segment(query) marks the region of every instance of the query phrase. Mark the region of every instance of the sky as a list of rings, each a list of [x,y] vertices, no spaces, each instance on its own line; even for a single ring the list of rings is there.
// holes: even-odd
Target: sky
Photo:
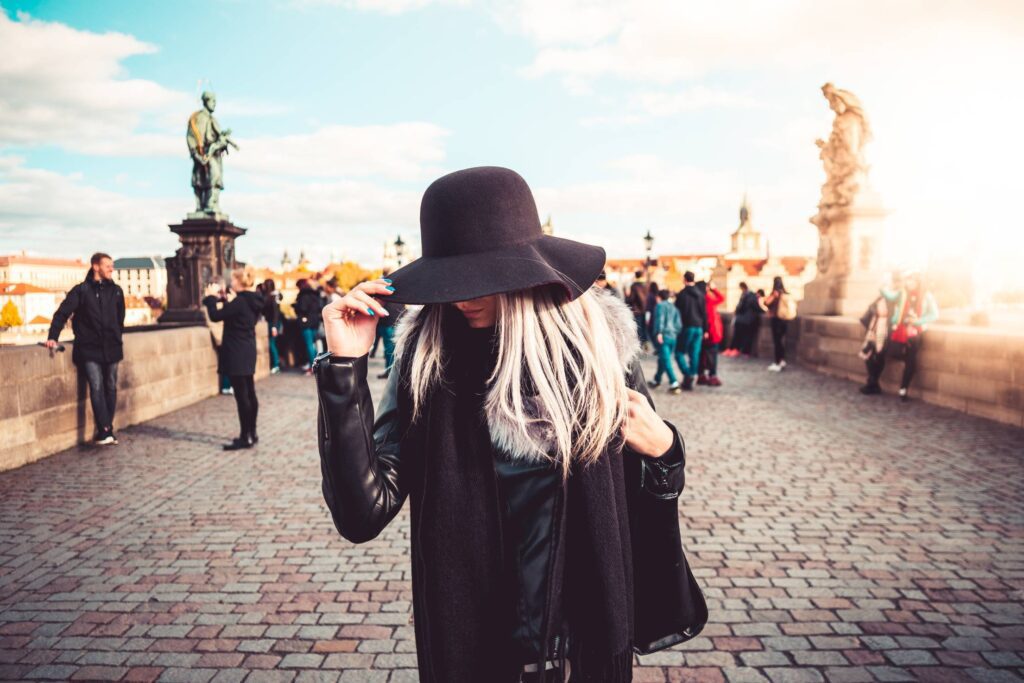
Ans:
[[[1024,3],[1013,0],[703,1],[675,0],[183,0],[171,3],[0,1],[0,251],[81,257],[100,249],[116,255],[173,254],[177,238],[166,228],[194,208],[184,126],[205,88],[218,94],[217,118],[242,148],[226,158],[222,209],[249,232],[236,246],[240,260],[276,266],[284,249],[322,264],[332,257],[379,265],[385,240],[418,243],[418,204],[424,188],[443,173],[476,165],[503,165],[519,171],[533,188],[542,217],[552,216],[556,235],[604,245],[611,257],[642,257],[644,233],[651,230],[656,254],[725,251],[745,193],[755,221],[776,254],[815,254],[818,234],[811,223],[824,177],[814,140],[828,135],[832,115],[819,88],[829,80],[862,100],[875,137],[867,152],[873,184],[888,208],[886,258],[893,266],[924,267],[930,262],[960,267],[993,288],[1024,286],[1019,270],[1024,238],[1020,207],[1024,140],[1019,124],[1024,106]]]

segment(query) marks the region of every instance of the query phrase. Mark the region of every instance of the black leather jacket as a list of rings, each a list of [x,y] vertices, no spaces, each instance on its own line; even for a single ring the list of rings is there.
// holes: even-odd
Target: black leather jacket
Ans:
[[[353,359],[335,358],[315,364],[319,398],[318,429],[324,496],[340,535],[357,544],[374,539],[399,512],[411,485],[402,479],[397,393],[400,373],[396,362],[374,419],[372,402],[367,384],[367,356]],[[531,642],[531,634],[539,634],[544,612],[543,596],[548,572],[548,554],[537,547],[548,539],[552,521],[551,493],[559,475],[551,469],[507,460],[498,456],[494,465],[504,509],[503,527],[515,528],[519,546],[513,557],[518,558],[517,572],[521,596],[515,639],[523,649],[524,661],[534,661],[539,644]],[[672,447],[660,458],[643,456],[642,488],[651,495],[663,499],[676,499],[684,487],[684,441],[670,423],[674,436]],[[639,364],[633,363],[626,384],[650,398]]]

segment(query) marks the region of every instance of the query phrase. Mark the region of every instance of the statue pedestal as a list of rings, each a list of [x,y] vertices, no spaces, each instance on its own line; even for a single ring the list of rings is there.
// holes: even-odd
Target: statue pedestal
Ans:
[[[825,216],[828,222],[826,229],[820,233],[820,242],[817,262],[818,272],[816,278],[805,286],[803,299],[797,308],[800,315],[833,315],[859,317],[877,296],[884,277],[881,252],[884,235],[884,220],[888,212],[871,192],[863,194],[864,199],[850,206],[831,210]]]
[[[204,289],[211,283],[230,278],[231,270],[236,267],[234,240],[246,233],[246,229],[236,226],[224,214],[204,215],[190,214],[182,223],[169,225],[171,231],[178,235],[182,245],[174,256],[166,259],[168,282],[167,290],[168,298],[167,309],[160,318],[160,323],[205,322],[206,318],[201,306]]]

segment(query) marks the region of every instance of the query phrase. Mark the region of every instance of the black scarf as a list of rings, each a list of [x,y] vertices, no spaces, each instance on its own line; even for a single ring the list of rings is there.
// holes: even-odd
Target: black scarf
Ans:
[[[501,520],[493,451],[483,412],[484,381],[494,364],[494,348],[489,337],[468,328],[460,314],[451,310],[444,325],[445,384],[432,392],[425,417],[407,430],[402,449],[410,448],[417,466],[417,488],[410,493],[415,614],[420,672],[425,683],[463,683],[516,681],[522,664],[509,660],[508,620],[514,617],[514,607],[503,572]],[[574,470],[555,504],[556,528],[544,643],[559,629],[558,617],[564,608],[571,636],[569,652],[573,681],[616,683],[632,680],[633,574],[624,474],[620,455],[613,446],[594,465]],[[411,415],[408,391],[399,392],[400,414]]]

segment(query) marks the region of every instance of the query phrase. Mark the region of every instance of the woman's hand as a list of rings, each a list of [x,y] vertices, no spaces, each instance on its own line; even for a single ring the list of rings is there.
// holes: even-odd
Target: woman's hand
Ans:
[[[209,283],[204,290],[204,298],[212,296],[217,298],[221,298],[222,294],[221,288],[218,283]]]
[[[662,457],[672,446],[674,437],[672,431],[658,415],[651,406],[647,398],[641,393],[631,389],[627,389],[629,399],[627,419],[622,428],[626,446],[638,453],[654,457]]]
[[[380,279],[361,283],[349,291],[344,297],[327,305],[322,312],[328,350],[334,356],[359,357],[368,354],[375,338],[378,317],[385,317],[389,315],[384,306],[373,297],[390,295],[394,290],[389,279]]]

